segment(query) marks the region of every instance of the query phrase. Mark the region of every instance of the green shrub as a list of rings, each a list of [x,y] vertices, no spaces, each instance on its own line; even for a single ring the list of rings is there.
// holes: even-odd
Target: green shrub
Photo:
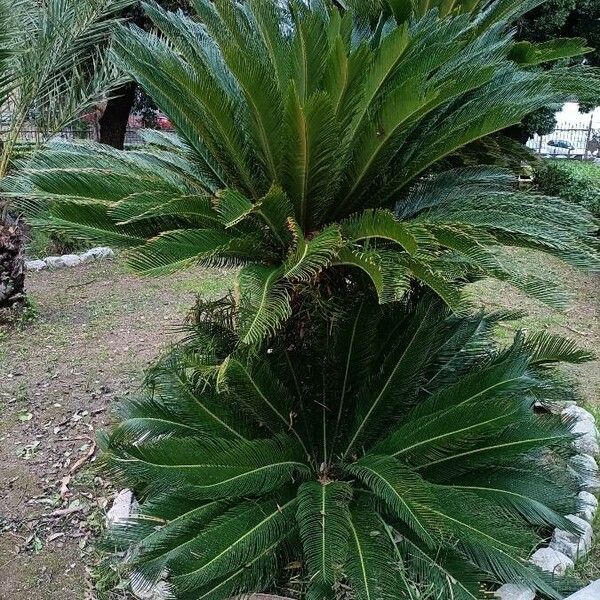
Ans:
[[[549,159],[544,161],[541,167],[536,170],[535,177],[538,187],[542,193],[563,198],[576,203],[586,208],[596,216],[600,218],[600,165],[595,163],[566,160]]]

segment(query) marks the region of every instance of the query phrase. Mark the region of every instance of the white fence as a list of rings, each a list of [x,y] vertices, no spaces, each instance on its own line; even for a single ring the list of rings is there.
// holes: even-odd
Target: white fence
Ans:
[[[600,129],[594,126],[591,120],[587,123],[563,123],[549,135],[540,136],[536,135],[527,142],[527,146],[539,154],[546,156],[559,156],[567,158],[589,159],[600,156]]]

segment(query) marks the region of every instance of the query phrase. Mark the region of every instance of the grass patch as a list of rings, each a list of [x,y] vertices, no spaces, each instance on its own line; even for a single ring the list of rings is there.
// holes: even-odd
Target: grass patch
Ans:
[[[537,184],[541,192],[548,195],[558,196],[581,205],[585,207],[596,216],[600,217],[600,167],[597,163],[569,160],[549,159],[542,162],[542,166],[538,168],[535,175]]]
[[[235,277],[235,273],[231,271],[223,271],[217,273],[209,271],[197,274],[192,274],[188,277],[177,280],[171,282],[175,291],[187,292],[204,297],[209,298],[225,294],[234,287]]]
[[[84,250],[90,245],[62,234],[52,233],[38,227],[36,227],[29,230],[26,242],[26,253],[28,257],[35,259],[43,259],[49,256],[76,253]]]

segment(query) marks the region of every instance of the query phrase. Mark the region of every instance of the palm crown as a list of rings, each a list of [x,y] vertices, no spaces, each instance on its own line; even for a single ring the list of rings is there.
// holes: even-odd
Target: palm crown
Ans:
[[[125,153],[95,146],[59,144],[40,154],[11,186],[14,192],[36,200],[37,206],[50,199],[52,217],[43,224],[126,249],[129,262],[139,272],[160,274],[195,263],[244,265],[239,278],[241,340],[259,342],[291,314],[294,295],[303,282],[327,279],[336,268],[347,278],[361,269],[371,280],[382,303],[401,298],[413,278],[422,281],[457,312],[465,305],[457,283],[484,274],[506,280],[544,301],[560,305],[565,297],[548,282],[521,276],[499,261],[492,247],[505,244],[542,249],[584,268],[598,263],[590,233],[594,227],[587,213],[557,199],[534,197],[514,187],[512,175],[497,168],[443,170],[445,160],[460,148],[519,121],[525,114],[599,82],[597,72],[583,67],[545,71],[531,65],[586,51],[580,39],[535,46],[515,44],[506,26],[534,2],[457,3],[449,14],[415,8],[416,18],[403,13],[396,2],[372,27],[352,10],[342,12],[323,1],[279,3],[257,0],[246,3],[196,1],[199,21],[180,13],[167,13],[153,3],[145,7],[161,33],[148,33],[135,28],[117,31],[113,54],[117,64],[140,83],[176,125],[178,137],[148,132],[149,147]]]
[[[292,348],[282,339],[259,348],[244,347],[223,317],[200,322],[190,343],[169,355],[149,374],[149,395],[121,406],[122,422],[105,442],[110,466],[129,485],[143,491],[146,500],[137,516],[114,532],[117,543],[130,548],[133,588],[140,592],[156,588],[159,580],[172,597],[200,600],[228,598],[237,593],[261,591],[286,582],[308,598],[333,598],[347,588],[355,599],[414,598],[477,600],[488,597],[492,582],[523,581],[547,597],[558,598],[557,584],[525,561],[549,525],[573,530],[573,524],[561,516],[577,510],[577,475],[568,465],[572,435],[560,417],[534,414],[531,404],[569,398],[568,388],[554,384],[547,366],[557,361],[582,362],[590,357],[563,339],[546,334],[517,338],[509,348],[497,349],[490,345],[490,331],[495,322],[512,318],[510,314],[452,317],[439,301],[426,296],[416,305],[409,301],[382,308],[369,296],[359,299],[337,299],[334,318],[315,321],[309,334]]]

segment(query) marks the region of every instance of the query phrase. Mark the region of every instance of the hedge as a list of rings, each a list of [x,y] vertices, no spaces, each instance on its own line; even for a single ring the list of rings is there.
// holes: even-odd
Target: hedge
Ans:
[[[536,182],[541,192],[548,195],[558,196],[585,206],[596,216],[600,218],[600,165],[596,163],[562,159],[549,159],[542,162],[535,175]]]

